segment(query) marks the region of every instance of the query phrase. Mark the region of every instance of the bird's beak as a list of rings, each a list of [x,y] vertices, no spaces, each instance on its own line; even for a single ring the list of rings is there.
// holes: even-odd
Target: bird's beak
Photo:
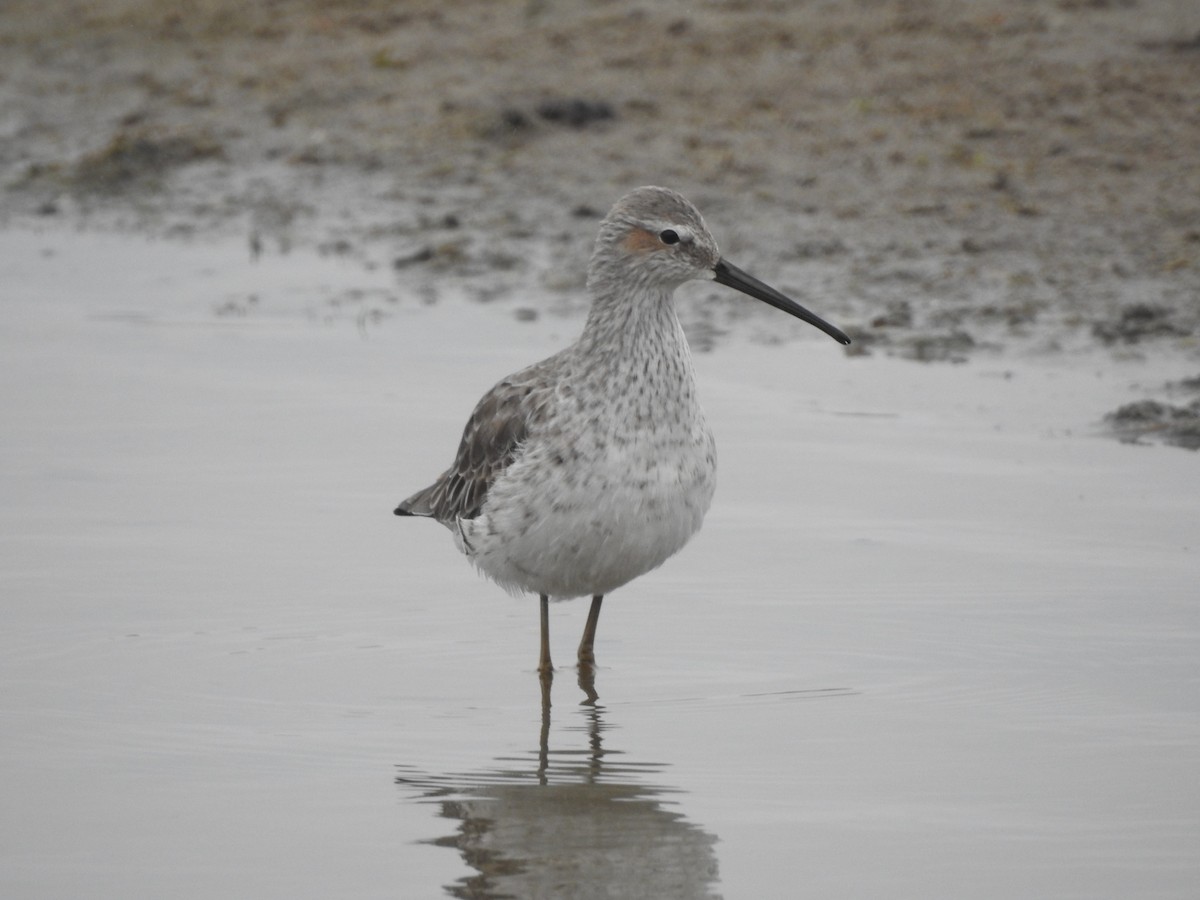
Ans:
[[[842,344],[847,345],[851,343],[850,338],[842,331],[773,288],[758,280],[721,258],[714,267],[714,280],[718,283],[729,287],[755,298],[792,315],[818,328]]]

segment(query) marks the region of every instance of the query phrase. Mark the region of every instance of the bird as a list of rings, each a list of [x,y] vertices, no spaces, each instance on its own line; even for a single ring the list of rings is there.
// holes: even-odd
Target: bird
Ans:
[[[671,558],[700,528],[716,488],[716,443],[699,401],[691,352],[675,308],[674,291],[689,280],[713,280],[809,323],[846,346],[851,340],[844,332],[723,258],[698,209],[680,194],[664,187],[642,186],[620,198],[601,222],[586,275],[591,305],[579,339],[565,349],[498,382],[481,398],[467,421],[452,465],[431,484],[398,504],[395,515],[432,518],[450,530],[458,549],[485,575],[512,594],[536,593],[540,602],[539,674],[550,677],[549,599],[593,598],[576,656],[581,670],[595,665],[594,643],[603,597]]]

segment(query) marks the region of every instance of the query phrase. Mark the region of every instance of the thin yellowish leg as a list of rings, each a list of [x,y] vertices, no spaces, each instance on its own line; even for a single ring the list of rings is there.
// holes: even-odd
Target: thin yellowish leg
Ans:
[[[602,594],[593,596],[582,638],[578,650],[578,661],[581,666],[593,666],[595,661],[593,647],[603,598]]]
[[[549,597],[543,593],[540,597],[540,656],[538,668],[539,673],[544,677],[552,675],[553,669],[550,653],[549,630],[549,617],[548,613]]]

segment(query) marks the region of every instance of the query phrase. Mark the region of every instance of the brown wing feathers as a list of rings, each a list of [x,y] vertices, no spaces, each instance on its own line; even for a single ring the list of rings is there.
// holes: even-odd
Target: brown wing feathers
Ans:
[[[507,380],[497,385],[481,399],[467,422],[454,463],[434,484],[418,492],[401,503],[395,511],[395,515],[429,516],[447,524],[461,518],[473,518],[479,514],[492,483],[511,463],[528,431],[528,410],[523,407],[532,389],[529,385]]]

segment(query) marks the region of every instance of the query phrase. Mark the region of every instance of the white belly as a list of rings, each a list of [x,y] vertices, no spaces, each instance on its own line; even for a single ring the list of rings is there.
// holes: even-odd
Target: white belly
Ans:
[[[510,591],[529,591],[561,598],[605,594],[656,567],[679,550],[699,530],[715,489],[715,450],[711,434],[701,419],[685,434],[659,434],[648,440],[566,460],[551,442],[530,449],[495,482],[479,517],[459,522],[460,547],[484,573]]]

